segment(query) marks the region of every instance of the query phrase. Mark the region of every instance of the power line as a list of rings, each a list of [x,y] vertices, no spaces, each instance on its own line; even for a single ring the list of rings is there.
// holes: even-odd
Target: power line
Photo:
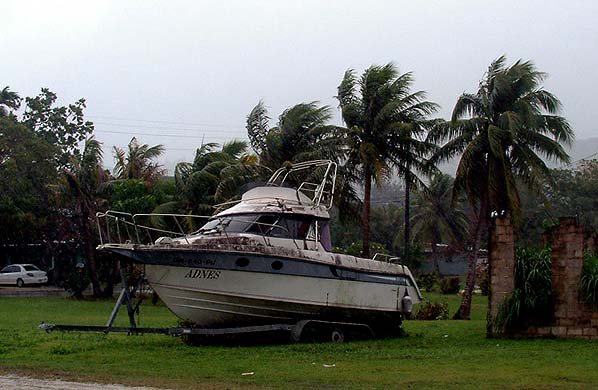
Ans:
[[[203,132],[214,132],[223,133],[221,132],[237,133],[240,131],[246,132],[244,128],[243,130],[237,129],[210,129],[208,130],[196,128],[197,129],[189,128],[172,127],[164,126],[152,126],[133,124],[116,123],[98,122],[94,122],[95,125],[134,128],[157,129],[162,130],[166,129],[171,130],[187,131],[196,132],[200,131]]]
[[[193,126],[216,127],[221,127],[225,128],[230,127],[234,127],[237,125],[227,124],[202,123],[194,122],[179,122],[175,121],[153,120],[142,119],[128,118],[116,117],[112,116],[94,115],[88,115],[88,117],[93,118],[108,119],[120,121],[132,121],[136,122],[157,123],[171,124],[178,125],[176,124]]]
[[[152,133],[132,132],[118,131],[104,130],[95,130],[95,132],[102,133],[120,134],[133,135],[155,136],[156,137],[165,137],[188,138],[192,138],[201,139],[205,138],[205,135],[199,135],[195,136],[191,135],[169,134],[158,134]],[[229,139],[223,136],[224,137],[211,137],[209,138],[225,139]],[[243,136],[238,138],[244,138]]]

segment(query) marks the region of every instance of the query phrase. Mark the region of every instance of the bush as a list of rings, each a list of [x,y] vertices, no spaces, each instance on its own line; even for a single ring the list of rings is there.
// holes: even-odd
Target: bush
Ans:
[[[360,257],[363,245],[363,243],[361,240],[354,242],[349,245],[344,252],[349,255]],[[374,241],[370,241],[370,255],[373,257],[375,253],[390,254],[386,247],[382,244]]]
[[[74,297],[78,299],[83,298],[83,291],[89,286],[90,282],[90,278],[89,273],[86,267],[84,267],[82,263],[81,263],[76,266],[73,266],[64,283],[64,288]]]
[[[550,248],[538,250],[518,248],[516,252],[515,283],[513,293],[500,306],[494,325],[495,332],[502,333],[512,333],[519,330],[524,330],[531,325],[546,325],[553,320],[553,304]]]
[[[579,286],[579,295],[582,301],[595,308],[598,307],[598,254],[592,254],[586,253],[584,257],[584,261]]]
[[[447,320],[449,317],[448,303],[427,302],[420,306],[420,308],[415,316],[415,319],[420,320]]]
[[[440,288],[442,294],[456,294],[459,292],[460,288],[460,281],[459,277],[445,277],[441,279]]]
[[[420,275],[417,281],[419,287],[424,289],[427,293],[433,291],[434,286],[439,282],[439,275],[435,272],[431,272],[429,273],[424,273]]]

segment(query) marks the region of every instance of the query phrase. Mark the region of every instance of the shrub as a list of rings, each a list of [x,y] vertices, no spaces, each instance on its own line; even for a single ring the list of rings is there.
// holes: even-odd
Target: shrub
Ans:
[[[532,325],[545,325],[551,322],[553,318],[553,302],[550,247],[539,250],[518,248],[516,252],[515,283],[513,292],[501,305],[493,325],[496,333],[512,333],[519,330],[523,330]]]
[[[460,281],[459,277],[454,276],[456,277],[445,277],[441,279],[440,288],[442,294],[456,294],[459,292],[460,288]]]
[[[420,275],[417,281],[419,287],[424,289],[427,293],[433,291],[434,286],[439,282],[439,277],[438,273],[434,272],[429,272],[431,273],[424,273]]]
[[[585,253],[584,260],[579,286],[579,295],[582,301],[595,308],[598,307],[598,254]]]
[[[64,283],[64,288],[74,297],[78,299],[83,298],[83,291],[89,286],[90,282],[90,277],[87,268],[84,268],[82,262],[79,266],[74,266],[69,273]]]
[[[447,320],[449,317],[449,311],[447,303],[427,302],[421,305],[415,316],[415,319],[420,320]]]
[[[363,245],[363,243],[361,240],[354,242],[349,245],[344,252],[349,255],[360,257]],[[386,247],[382,244],[377,242],[371,241],[370,244],[370,253],[372,257],[376,253],[387,254],[389,253]]]

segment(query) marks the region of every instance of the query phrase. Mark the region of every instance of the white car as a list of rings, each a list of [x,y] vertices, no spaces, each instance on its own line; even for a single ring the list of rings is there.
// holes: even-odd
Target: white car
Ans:
[[[42,284],[47,282],[48,280],[47,274],[36,266],[31,264],[12,264],[14,265],[9,265],[0,270],[0,284],[7,285],[15,285],[22,288],[25,284]]]

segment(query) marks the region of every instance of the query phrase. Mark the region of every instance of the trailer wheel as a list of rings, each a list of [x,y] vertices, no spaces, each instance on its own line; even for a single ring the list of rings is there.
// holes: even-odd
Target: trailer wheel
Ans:
[[[335,343],[340,343],[344,342],[345,337],[343,332],[339,329],[334,329],[331,333],[331,341]]]

